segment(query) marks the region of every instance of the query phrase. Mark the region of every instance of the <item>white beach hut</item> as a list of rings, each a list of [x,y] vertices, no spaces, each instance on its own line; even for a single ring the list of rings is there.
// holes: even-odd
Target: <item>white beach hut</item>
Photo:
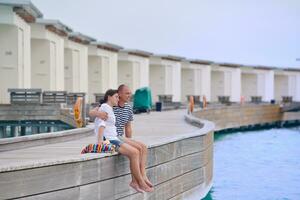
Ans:
[[[7,91],[8,88],[31,88],[31,64],[30,60],[31,56],[30,45],[30,27],[29,23],[33,23],[38,17],[42,17],[42,13],[29,1],[13,0],[0,0],[0,70],[0,103],[9,103],[9,94]]]
[[[210,65],[214,62],[203,60],[197,60],[189,59],[191,60],[186,60],[182,62],[181,81],[182,81],[181,88],[182,94],[181,101],[183,102],[187,101],[187,96],[193,95],[194,96],[199,96],[202,100],[204,95],[205,96],[207,101],[210,101],[211,89],[211,67]]]
[[[72,30],[67,26],[63,24],[57,20],[41,19],[37,19],[36,22],[31,24],[31,61],[32,65],[31,76],[32,84],[31,84],[33,88],[41,88],[44,90],[56,90],[54,91],[64,90],[64,40]]]
[[[241,69],[241,83],[242,85],[241,90],[241,94],[245,99],[245,101],[251,101],[252,96],[253,97],[257,97],[261,99],[263,101],[268,102],[274,98],[274,68],[270,67],[262,66],[242,66]]]
[[[285,69],[276,69],[274,72],[274,94],[276,102],[279,102],[283,100],[283,97],[291,97],[293,101],[295,101],[299,102],[300,100],[300,69],[287,68]]]
[[[241,78],[240,65],[236,64],[226,63],[214,63],[213,65],[212,63],[211,80],[211,101],[216,103],[219,99],[219,97],[229,97],[229,101],[232,102],[238,102],[240,101],[241,93]]]
[[[168,55],[154,55],[150,57],[150,87],[152,90],[152,100],[155,102],[159,100],[158,95],[172,95],[172,102],[181,102],[181,61],[185,58],[176,56]]]
[[[72,32],[64,42],[64,76],[65,90],[69,92],[84,92],[88,95],[88,47],[90,43],[96,41],[95,39],[77,32]]]
[[[105,42],[92,42],[89,46],[88,53],[89,57],[88,58],[88,84],[89,98],[89,102],[96,102],[95,95],[100,94],[104,94],[106,90],[112,88],[116,89],[118,86],[118,51],[122,49],[120,46],[113,44]]]
[[[143,87],[148,87],[149,85],[149,58],[152,54],[152,53],[144,51],[138,50],[124,49],[120,51],[119,50],[118,59],[118,84],[125,84],[129,86],[132,90],[134,94],[136,89]]]

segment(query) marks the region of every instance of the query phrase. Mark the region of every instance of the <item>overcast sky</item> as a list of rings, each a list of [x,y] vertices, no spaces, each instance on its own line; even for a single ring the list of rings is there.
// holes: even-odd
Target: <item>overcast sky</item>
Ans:
[[[226,62],[256,65],[264,65],[282,67],[300,67],[300,61],[295,60],[300,57],[300,0],[178,0],[62,0],[31,0],[44,15],[48,19],[57,19],[69,26],[74,30],[93,37],[100,41],[110,42],[131,49],[138,49],[160,54],[170,54],[195,59],[211,60],[217,62]]]

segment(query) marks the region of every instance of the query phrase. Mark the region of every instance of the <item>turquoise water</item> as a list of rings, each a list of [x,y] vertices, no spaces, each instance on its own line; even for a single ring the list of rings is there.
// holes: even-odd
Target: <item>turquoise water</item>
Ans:
[[[300,200],[300,127],[288,128],[243,132],[215,135],[214,152],[214,176],[213,187],[205,200],[291,200]]]
[[[17,137],[20,136],[30,135],[43,133],[60,131],[67,130],[73,128],[73,127],[61,121],[57,120],[22,120],[18,121],[0,121],[0,139],[3,138]]]

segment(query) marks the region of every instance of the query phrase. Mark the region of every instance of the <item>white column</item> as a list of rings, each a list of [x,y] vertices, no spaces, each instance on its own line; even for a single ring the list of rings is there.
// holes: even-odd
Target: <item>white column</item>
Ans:
[[[206,66],[201,69],[201,91],[200,95],[203,97],[204,96],[206,97],[207,101],[211,101],[211,68],[210,66]]]
[[[149,87],[149,60],[150,59],[147,58],[143,59],[142,65],[139,67],[141,67],[140,72],[140,76],[139,74],[140,79],[140,83],[139,87]]]
[[[295,90],[296,92],[294,101],[295,101],[299,102],[300,100],[300,74],[297,74],[296,77],[296,89]]]
[[[263,101],[270,102],[270,100],[274,99],[274,71],[272,70],[270,70],[265,73],[265,78],[264,91],[265,95],[263,97]],[[259,88],[259,85],[258,86]]]
[[[231,92],[230,101],[235,102],[240,102],[241,92],[241,72],[240,68],[236,68],[232,73],[231,80]]]
[[[232,79],[233,75],[231,71],[224,71],[223,75],[224,85],[223,90],[223,94],[226,96],[230,96],[230,98],[231,98],[232,88]],[[229,99],[231,100],[233,99],[231,99]]]
[[[173,97],[172,101],[175,102],[180,102],[181,100],[181,65],[180,63],[176,63],[174,66],[170,66],[172,67],[172,93]]]

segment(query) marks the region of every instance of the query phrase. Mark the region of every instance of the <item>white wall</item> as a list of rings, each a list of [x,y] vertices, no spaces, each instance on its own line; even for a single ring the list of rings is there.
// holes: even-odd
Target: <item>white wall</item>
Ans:
[[[175,102],[180,102],[181,100],[181,63],[179,62],[173,62],[172,69],[172,94],[173,96],[172,101]]]
[[[138,56],[132,55],[122,52],[118,54],[118,84],[124,84],[128,85],[131,89],[133,93],[134,93],[136,89],[143,87],[148,87],[149,85],[149,58]]]
[[[81,44],[68,40],[65,39],[64,43],[65,45],[64,56],[65,54],[65,65],[64,69],[65,77],[65,87],[68,91],[69,92],[85,92],[88,96],[88,47],[85,45]]]
[[[263,97],[263,101],[270,102],[270,100],[274,99],[274,71],[270,70],[267,70],[265,73],[265,95]]]
[[[208,101],[210,101],[211,87],[210,81],[211,79],[211,70],[209,65],[196,64],[186,63],[182,63],[182,85],[181,89],[182,93],[182,98],[181,98],[183,102],[187,101],[187,95],[200,95],[202,100],[203,96],[205,96]]]
[[[245,97],[245,101],[251,101],[251,96],[257,96],[257,90],[258,86],[257,81],[257,75],[253,73],[242,73],[241,78],[241,83],[242,87],[241,91],[241,95]]]
[[[133,66],[132,62],[127,61],[123,61],[119,60],[118,63],[118,85],[123,84],[127,85],[133,92],[134,93],[133,83],[134,81]]]
[[[31,41],[31,52],[32,68],[31,72],[32,84],[32,88],[40,88],[43,90],[51,90],[50,83],[50,45],[48,41],[44,40],[35,39]]]
[[[103,71],[104,66],[102,66],[102,61],[101,57],[97,56],[89,56],[88,61],[88,77],[89,97],[89,101],[91,102],[95,102],[95,98],[94,94],[97,93],[104,93],[103,90],[103,81],[104,83],[103,76],[104,76]]]
[[[191,69],[183,68],[181,74],[182,78],[182,82],[181,86],[182,96],[181,100],[182,102],[186,102],[187,100],[187,95],[196,95],[197,91],[196,90],[196,85],[198,80],[200,81],[201,80],[196,78],[198,77],[196,77],[197,74],[195,69]],[[201,71],[199,72],[201,73]],[[201,76],[201,74],[199,75]]]
[[[282,96],[291,96],[293,97],[293,101],[300,101],[300,81],[299,83],[300,78],[300,74],[299,72],[285,71],[275,71],[274,80],[274,93],[276,101],[280,101],[282,100]]]
[[[278,103],[279,102],[282,100],[282,96],[288,96],[289,94],[289,80],[288,76],[284,75],[275,75],[274,80],[275,87],[274,88],[275,99]]]
[[[296,78],[296,87],[295,91],[296,95],[295,93],[295,99],[294,97],[295,101],[300,102],[300,73],[297,73]]]
[[[18,68],[18,31],[16,26],[6,25],[0,25],[0,45],[1,43],[0,50],[0,103],[9,103],[9,94],[7,91],[8,88],[17,88],[19,87]]]
[[[30,26],[21,18],[13,12],[12,7],[0,5],[0,10],[0,55],[0,86],[0,103],[9,103],[9,95],[7,92],[7,88],[30,88],[31,84],[31,80],[30,45]]]
[[[165,94],[165,68],[160,65],[157,65],[153,64],[155,65],[150,65],[150,86],[152,94],[152,100],[153,102],[157,102],[158,100],[158,96],[156,95]]]
[[[218,101],[218,96],[230,96],[230,101],[233,102],[240,102],[241,92],[241,72],[240,68],[223,67],[215,66],[214,66],[211,73],[212,79],[211,77],[212,83],[211,81],[212,101],[215,101],[214,102]]]
[[[241,92],[241,72],[240,68],[233,68],[231,74],[231,86],[230,97],[230,101],[235,102],[240,102]]]
[[[224,87],[225,89],[225,79],[224,72],[220,71],[211,71],[211,101],[213,102],[217,102],[218,100],[218,96],[224,96],[225,94]]]
[[[109,89],[117,89],[118,85],[118,56],[117,52],[107,51],[109,50],[100,49],[95,46],[90,45],[88,48],[88,55],[89,53],[88,62],[88,84],[89,82],[88,88],[89,94],[88,94],[90,103],[91,102],[95,102],[95,98],[94,94],[97,93],[104,93]]]
[[[45,88],[42,87],[43,90],[54,90],[58,91],[60,90],[64,90],[64,38],[58,35],[47,30],[44,25],[36,24],[31,24],[31,38],[32,44],[35,44],[35,47],[32,47],[32,68],[38,69],[40,64],[44,63],[43,66],[48,69],[47,71],[49,74],[49,82],[49,86]],[[39,76],[35,75],[35,71],[32,71],[32,82],[35,82],[35,85],[31,87],[38,87],[39,81],[40,81]],[[42,42],[47,43],[41,50],[39,45],[37,45],[38,42]],[[46,53],[48,62],[43,62],[43,57],[39,57]]]

